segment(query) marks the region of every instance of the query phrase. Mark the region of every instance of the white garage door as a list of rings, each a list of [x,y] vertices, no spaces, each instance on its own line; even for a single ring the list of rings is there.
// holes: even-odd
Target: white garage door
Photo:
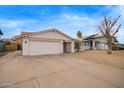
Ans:
[[[62,47],[60,42],[42,42],[34,41],[30,41],[29,46],[29,55],[38,55],[51,54],[58,54],[64,51],[62,51],[63,47]]]

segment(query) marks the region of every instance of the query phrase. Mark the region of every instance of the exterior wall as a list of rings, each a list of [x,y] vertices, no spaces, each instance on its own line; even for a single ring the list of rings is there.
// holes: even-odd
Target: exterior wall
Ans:
[[[107,44],[103,43],[99,44],[98,45],[98,49],[108,49]]]
[[[25,56],[29,55],[29,42],[28,38],[23,38],[22,47],[22,55]]]
[[[92,41],[98,41],[99,43],[98,42],[97,47],[94,47],[94,49],[107,49],[107,43],[106,45],[107,41],[105,37],[99,37],[101,38],[96,38]]]
[[[83,46],[84,50],[90,49],[90,45],[89,41],[85,41],[81,43],[83,43]],[[86,43],[87,43],[87,44],[86,45]]]
[[[74,53],[74,41],[72,41],[71,44],[71,53]]]
[[[58,32],[52,31],[54,32],[50,31],[52,32],[42,32],[38,34],[34,34],[30,36],[26,37],[23,38],[22,47],[22,52],[23,56],[30,55],[28,56],[33,55],[37,55],[52,54],[58,54],[63,53],[63,41],[66,42],[67,42],[70,44],[68,45],[67,46],[69,52],[74,52],[74,43],[71,41],[73,40],[65,36]]]
[[[43,38],[58,39],[61,39],[66,41],[70,41],[70,39],[62,35],[57,32],[45,32],[43,33],[35,34],[29,37]]]
[[[107,49],[107,43],[106,45],[107,41],[105,37],[99,37],[92,40],[92,49]],[[84,43],[84,46],[83,46],[85,50],[90,49],[90,43],[86,45]],[[86,41],[82,43],[88,42],[90,41]]]
[[[60,43],[60,53],[61,53],[65,52],[63,50],[63,41],[58,42]]]
[[[90,49],[90,46],[84,46],[84,50]]]
[[[99,37],[101,38],[96,38],[92,40],[95,41],[99,41],[101,43],[107,43],[107,41],[105,37]]]

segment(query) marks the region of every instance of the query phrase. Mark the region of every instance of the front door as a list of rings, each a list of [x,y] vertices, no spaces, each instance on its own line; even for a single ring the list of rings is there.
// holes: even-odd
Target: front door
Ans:
[[[17,45],[17,50],[21,50],[21,45]]]
[[[90,41],[90,49],[94,48],[93,47],[93,43],[94,42]]]
[[[65,53],[70,52],[71,52],[71,42],[67,42],[63,41],[63,52],[67,52]]]
[[[67,42],[63,41],[63,51],[66,52],[66,43]]]

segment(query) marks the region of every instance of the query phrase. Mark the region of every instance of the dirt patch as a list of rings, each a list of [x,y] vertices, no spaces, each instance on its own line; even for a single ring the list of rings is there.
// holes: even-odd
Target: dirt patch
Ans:
[[[87,51],[78,53],[72,54],[74,57],[86,60],[93,62],[95,62],[106,65],[118,68],[123,69],[124,69],[124,51],[112,51],[114,52],[110,55],[111,54],[107,54],[107,52],[102,50],[90,50],[92,51]]]

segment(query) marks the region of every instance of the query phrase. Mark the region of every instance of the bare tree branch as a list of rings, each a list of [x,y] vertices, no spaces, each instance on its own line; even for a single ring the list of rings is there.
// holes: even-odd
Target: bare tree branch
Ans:
[[[105,21],[105,28],[107,28],[107,23],[108,25],[107,19],[108,18],[104,17],[104,21],[103,24]]]
[[[111,24],[111,20],[109,18],[108,22],[108,26],[110,29]]]
[[[106,37],[105,33],[104,32],[99,25],[99,29],[104,36]]]
[[[106,29],[106,26],[104,22],[102,24],[102,28],[105,29]]]
[[[114,36],[119,30],[121,26],[121,24],[120,24],[113,35],[111,36]]]
[[[115,18],[115,20],[111,25],[110,29],[115,25],[117,21],[120,17],[121,16],[120,14],[116,20]]]

